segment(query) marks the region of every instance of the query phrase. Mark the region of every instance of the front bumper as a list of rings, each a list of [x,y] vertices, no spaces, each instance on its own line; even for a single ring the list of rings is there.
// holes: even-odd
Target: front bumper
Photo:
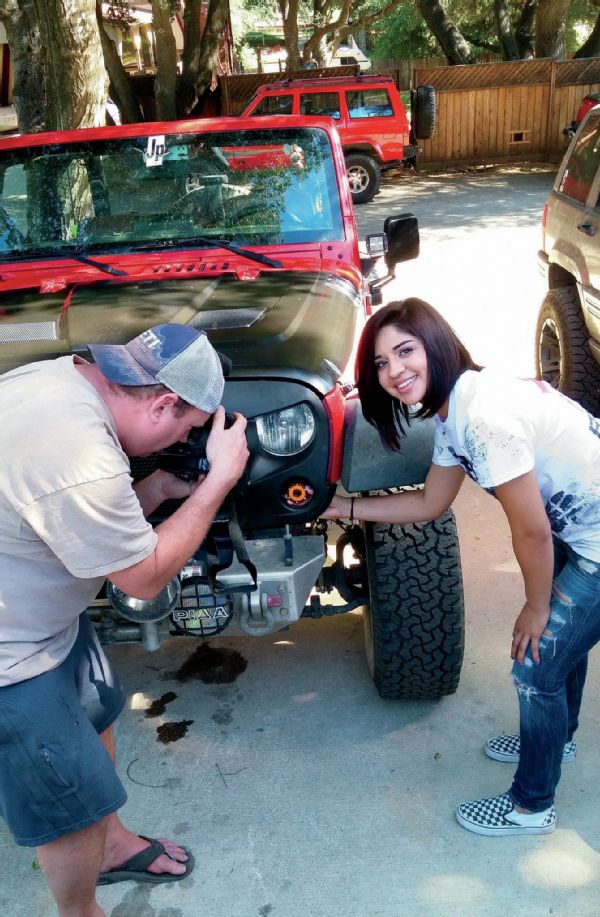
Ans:
[[[147,650],[156,650],[167,636],[186,635],[206,638],[221,634],[262,636],[282,629],[300,618],[325,561],[324,538],[317,534],[248,540],[245,545],[249,557],[256,569],[256,585],[252,580],[247,568],[236,559],[225,569],[218,572],[215,591],[209,587],[206,566],[193,560],[180,571],[176,604],[164,611],[158,620],[152,609],[156,599],[146,602],[136,601],[135,608],[113,607],[107,597],[97,599],[88,612],[103,643],[142,643]]]

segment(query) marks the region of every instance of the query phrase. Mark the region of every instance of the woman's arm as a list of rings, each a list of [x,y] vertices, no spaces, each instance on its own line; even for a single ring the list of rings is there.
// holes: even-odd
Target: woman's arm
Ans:
[[[403,524],[430,521],[439,517],[446,511],[455,498],[464,479],[464,470],[459,466],[444,467],[432,464],[423,488],[390,495],[361,497],[354,498],[353,513],[353,520]],[[322,513],[322,518],[330,519],[349,518],[351,510],[351,497],[336,495],[328,508]]]
[[[523,664],[527,648],[531,643],[531,654],[536,663],[540,663],[539,640],[546,627],[549,617],[554,565],[554,553],[550,526],[534,472],[532,471],[494,489],[506,514],[511,531],[513,548],[523,576],[526,602],[515,623],[511,649],[511,656]]]

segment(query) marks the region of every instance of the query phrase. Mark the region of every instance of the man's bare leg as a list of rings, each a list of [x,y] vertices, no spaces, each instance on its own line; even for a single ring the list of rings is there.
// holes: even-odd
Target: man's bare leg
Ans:
[[[96,881],[101,867],[107,823],[107,818],[100,821],[82,830],[68,834],[52,842],[37,848],[37,856],[51,892],[56,900],[59,917],[105,917],[105,913],[96,902]]]
[[[103,856],[99,872],[104,872],[119,866],[131,857],[148,847],[148,843],[136,834],[126,829],[115,812],[106,817],[106,835]],[[188,856],[182,848],[165,838],[156,838],[163,844],[169,855],[161,855],[153,863],[148,866],[146,871],[159,874],[168,873],[175,875],[182,875],[186,870],[185,862]],[[100,735],[102,741],[114,762],[116,758],[113,730],[111,726]]]

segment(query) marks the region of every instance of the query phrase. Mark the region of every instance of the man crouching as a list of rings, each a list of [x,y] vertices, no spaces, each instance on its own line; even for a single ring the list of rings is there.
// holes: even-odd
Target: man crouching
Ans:
[[[127,797],[115,770],[112,725],[124,706],[124,694],[84,612],[106,579],[125,592],[142,599],[152,599],[168,584],[203,541],[224,498],[241,476],[248,458],[244,419],[240,414],[227,430],[221,400],[224,387],[222,363],[204,333],[185,325],[169,324],[153,327],[125,345],[90,345],[95,364],[74,355],[30,364],[0,376],[0,754],[0,811],[18,844],[35,848],[61,917],[99,917],[104,914],[95,899],[95,885],[130,879],[148,882],[174,881],[188,876],[193,867],[192,853],[165,839],[153,840],[125,829],[116,813]],[[191,430],[215,415],[206,449],[211,471],[193,485],[160,469],[132,487],[128,456],[145,456],[187,438]],[[153,529],[145,518],[168,498],[186,499],[170,517]]]

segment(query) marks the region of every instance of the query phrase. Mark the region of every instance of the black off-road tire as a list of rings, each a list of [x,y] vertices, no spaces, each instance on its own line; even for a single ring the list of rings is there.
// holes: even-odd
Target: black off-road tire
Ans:
[[[345,158],[353,203],[360,204],[369,202],[379,190],[381,178],[381,170],[378,162],[371,155],[360,153],[348,153]]]
[[[546,294],[539,312],[536,330],[536,349],[535,356],[537,377],[546,381],[561,392],[580,403],[596,417],[600,412],[600,367],[590,351],[588,341],[589,335],[584,322],[580,300],[576,286],[554,288]]]
[[[461,569],[455,518],[449,510],[435,522],[406,526],[369,523],[365,525],[365,546],[371,605],[363,610],[367,662],[380,697],[388,699],[433,698],[454,693],[458,686],[464,651],[464,607]]]
[[[436,107],[435,90],[433,86],[427,85],[423,85],[418,87],[412,92],[411,105],[411,119],[413,135],[415,139],[422,140],[429,140],[433,135],[435,130],[436,120]]]

